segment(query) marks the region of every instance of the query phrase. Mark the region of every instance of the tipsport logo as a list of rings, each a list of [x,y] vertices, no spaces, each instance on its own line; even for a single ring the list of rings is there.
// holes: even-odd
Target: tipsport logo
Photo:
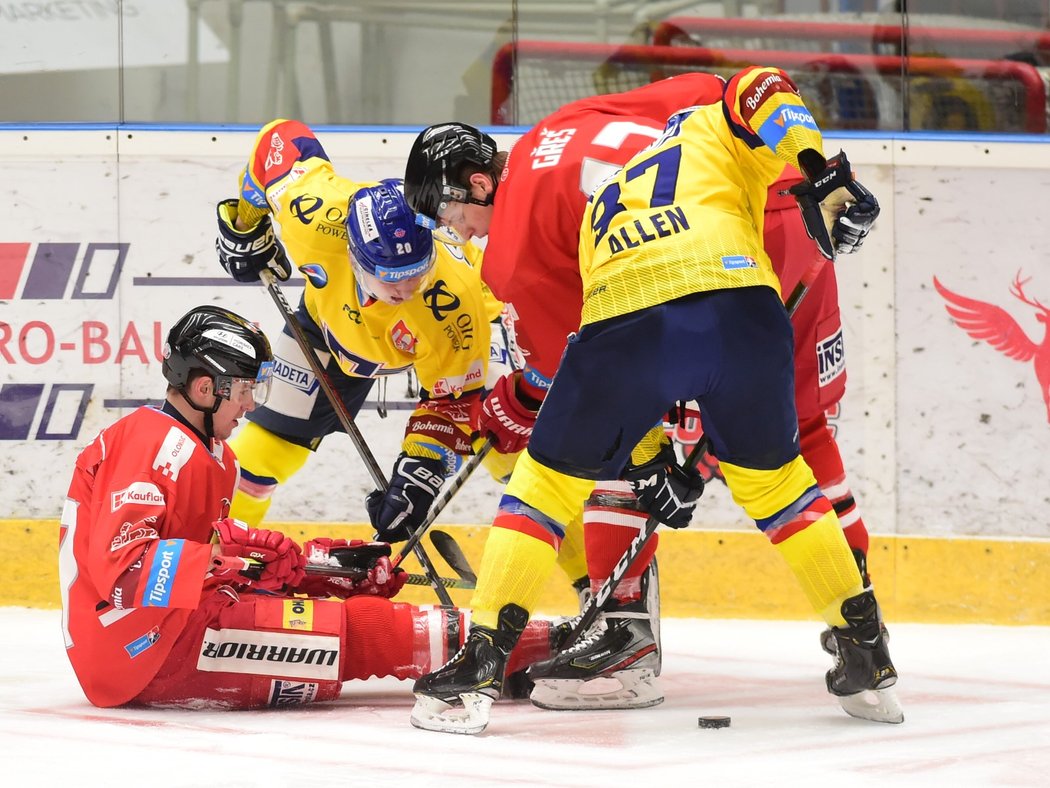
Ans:
[[[1026,295],[1024,289],[1031,278],[1021,279],[1022,274],[1019,270],[1009,289],[1010,294],[1022,303],[1036,311],[1035,319],[1045,326],[1043,339],[1038,342],[1029,337],[1008,311],[994,304],[960,295],[948,289],[934,277],[933,282],[935,288],[946,302],[946,309],[956,325],[974,339],[983,340],[1008,357],[1023,362],[1030,362],[1034,368],[1035,377],[1046,409],[1047,420],[1050,424],[1050,307]]]

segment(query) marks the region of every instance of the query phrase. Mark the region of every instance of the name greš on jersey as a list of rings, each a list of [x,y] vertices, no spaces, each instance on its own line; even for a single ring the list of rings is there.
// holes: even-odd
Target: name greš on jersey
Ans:
[[[635,248],[659,238],[669,237],[690,228],[683,209],[679,207],[673,207],[649,215],[641,219],[635,219],[629,224],[620,227],[618,231],[612,232],[607,237],[610,254],[616,254],[627,248]]]

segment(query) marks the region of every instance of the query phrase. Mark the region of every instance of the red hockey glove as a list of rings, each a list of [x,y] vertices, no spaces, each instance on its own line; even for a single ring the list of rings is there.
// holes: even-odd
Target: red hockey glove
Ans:
[[[355,595],[373,595],[388,598],[394,597],[404,585],[408,576],[404,570],[392,567],[390,559],[391,549],[389,543],[323,538],[317,538],[307,542],[304,546],[307,565],[336,566],[361,570],[361,576],[356,578],[309,574],[292,590],[296,593],[304,593],[313,596],[332,596],[344,599]]]
[[[538,403],[531,403],[524,401],[518,390],[518,382],[521,377],[521,372],[517,371],[499,379],[492,390],[481,404],[477,428],[482,435],[490,437],[498,452],[508,454],[522,451],[528,443],[537,417]]]
[[[700,458],[696,465],[696,469],[705,483],[710,483],[713,479],[717,479],[724,484],[725,478],[720,467],[719,461],[710,451],[706,451]]]
[[[292,540],[279,532],[248,527],[245,523],[231,518],[227,518],[212,523],[218,538],[220,551],[213,563],[213,574],[221,577],[237,575],[236,579],[248,582],[260,590],[280,590],[284,585],[294,586],[299,583],[304,575],[305,559],[299,546]],[[258,571],[258,579],[252,579],[237,567],[238,560],[247,562],[250,567],[262,564],[261,569],[248,570],[253,574]]]

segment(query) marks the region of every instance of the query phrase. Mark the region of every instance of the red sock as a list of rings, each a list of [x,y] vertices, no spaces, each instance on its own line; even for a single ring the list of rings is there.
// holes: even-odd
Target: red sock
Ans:
[[[851,549],[857,549],[867,555],[869,544],[869,536],[847,480],[839,448],[827,424],[825,413],[799,421],[802,456],[813,472],[819,487],[831,502],[842,526],[844,534]]]
[[[626,552],[630,544],[644,528],[648,518],[646,513],[638,510],[635,497],[628,484],[621,482],[601,482],[587,502],[584,512],[584,541],[592,593],[596,593]],[[654,534],[632,563],[613,595],[615,599],[624,602],[639,599],[641,591],[641,577],[656,551],[659,536]]]

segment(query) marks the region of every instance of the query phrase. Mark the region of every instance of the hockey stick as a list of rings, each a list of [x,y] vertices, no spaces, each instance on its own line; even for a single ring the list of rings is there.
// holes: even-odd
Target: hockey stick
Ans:
[[[492,448],[492,440],[486,440],[478,451],[467,458],[454,478],[449,481],[422,523],[404,545],[391,563],[397,567],[405,557],[416,549],[421,552],[420,540],[444,509]],[[456,540],[440,531],[429,537],[439,554],[460,578],[469,583],[476,583],[479,579],[470,568],[470,564]],[[440,534],[442,538],[436,541],[434,537]]]
[[[267,268],[261,272],[260,276],[270,296],[281,311],[285,323],[310,366],[322,390],[336,414],[342,426],[353,443],[378,489],[386,490],[388,486],[386,478],[342,399],[336,391],[327,372],[322,366],[310,341],[277,283],[274,273]]]
[[[329,376],[317,356],[303,328],[296,318],[295,314],[277,283],[274,273],[267,269],[260,272],[260,277],[271,297],[282,313],[285,323],[311,368],[323,392],[337,416],[343,428],[352,441],[378,489],[385,492],[388,487],[387,480],[340,396],[336,392]],[[417,539],[411,549],[428,576],[442,606],[452,607],[453,603],[445,588],[440,582],[436,569]]]
[[[307,574],[334,577],[346,577],[356,580],[364,578],[367,574],[361,570],[349,567],[307,564],[305,570]],[[476,588],[476,582],[462,578],[454,578],[438,577],[437,581],[445,588],[472,589]],[[431,585],[431,578],[426,575],[410,573],[407,577],[406,584],[422,586]]]
[[[593,624],[620,583],[629,568],[656,531],[661,522],[650,515],[641,532],[634,538],[601,587],[585,606],[577,622],[561,647],[562,652],[574,645]],[[825,263],[825,258],[819,257],[808,267],[792,291],[785,304],[789,317],[793,315]],[[710,446],[710,439],[705,433],[698,441],[689,454],[684,463],[686,469],[693,469]]]
[[[439,554],[459,577],[465,580],[476,583],[477,577],[458,544],[448,532],[435,530],[430,536],[431,542]]]

